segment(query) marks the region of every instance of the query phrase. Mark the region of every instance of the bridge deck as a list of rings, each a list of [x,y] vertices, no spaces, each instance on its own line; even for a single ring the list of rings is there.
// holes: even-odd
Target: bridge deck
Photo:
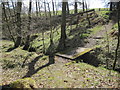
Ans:
[[[73,50],[70,50],[58,53],[55,55],[62,57],[70,59],[76,59],[76,58],[81,56],[91,51],[92,50],[94,49],[92,48],[88,48],[80,47]]]

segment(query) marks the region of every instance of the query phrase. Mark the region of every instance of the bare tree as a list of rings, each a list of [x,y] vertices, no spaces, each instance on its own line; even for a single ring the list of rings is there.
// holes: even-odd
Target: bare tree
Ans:
[[[51,19],[51,13],[49,3],[48,4],[49,15],[50,21],[49,19],[50,27],[50,47],[49,45],[47,52],[45,53],[49,55],[49,64],[54,64],[55,60],[54,59],[55,48],[53,40],[53,31]]]
[[[31,12],[32,4],[32,0],[29,1],[29,6],[28,19],[28,26],[27,27],[29,33],[30,30],[31,18]],[[28,50],[30,45],[30,34],[28,33],[25,45],[23,48],[23,50]]]
[[[74,13],[78,13],[77,4],[77,0],[75,0],[74,10],[75,8]]]
[[[69,6],[68,1],[66,6],[67,8],[67,14],[69,15],[70,14],[69,11]]]
[[[39,13],[41,17],[41,5],[39,0],[38,1],[38,3]]]
[[[47,2],[49,14],[49,17],[51,17],[51,14],[49,2],[48,4]]]
[[[62,2],[62,18],[61,31],[61,36],[59,41],[58,50],[64,50],[66,45],[65,46],[65,41],[67,37],[66,32],[66,6],[67,2]]]
[[[56,10],[56,16],[58,12],[58,8],[56,0],[55,0],[55,4]]]
[[[45,17],[47,17],[47,12],[46,5],[46,1],[44,0],[44,7],[45,13]]]
[[[55,15],[55,4],[53,0],[52,0],[52,4],[53,10],[53,15]]]
[[[11,29],[15,29],[15,24],[14,23],[16,19],[15,16],[15,12],[14,8],[15,10],[14,5],[12,5],[13,9],[11,9],[9,3],[11,3],[7,0],[6,5],[7,3],[8,8],[6,9],[8,9],[8,13],[7,14],[9,18],[9,20],[11,23]],[[12,1],[12,3],[13,3],[13,2]]]
[[[118,18],[118,39],[117,46],[115,52],[115,59],[113,65],[113,71],[115,69],[116,63],[118,59],[118,51],[120,44],[120,2],[118,2],[117,5],[118,10],[117,11],[118,15],[117,20]]]
[[[9,12],[8,15],[9,13],[8,17],[9,15],[9,19],[10,19],[12,15],[11,12],[9,4],[9,1],[7,0],[6,5],[7,3],[8,8],[7,8]]]
[[[21,11],[22,5],[22,1],[18,0],[17,3],[17,15],[16,20],[17,18],[17,24],[16,22],[17,26],[17,38],[15,44],[14,48],[15,47],[16,48],[20,46],[21,44],[22,37],[21,32]]]
[[[113,2],[110,2],[110,10],[111,12],[113,7],[111,6],[113,6]]]
[[[2,4],[2,12],[3,10],[2,15],[3,13],[2,18],[2,22],[4,22],[4,20],[7,24],[7,26],[10,37],[13,41],[15,44],[15,39],[13,35],[10,27],[8,23],[9,23],[6,12],[5,7],[5,5],[3,1]],[[4,17],[3,18],[3,16],[4,16]]]
[[[38,1],[36,0],[36,15],[38,18]]]
[[[89,26],[91,25],[91,24],[90,20],[88,16],[88,12],[85,13],[87,14],[87,18]],[[87,3],[85,2],[86,11],[87,11],[88,7],[87,8]]]
[[[11,0],[13,9],[14,11],[14,16],[16,12],[15,11],[15,6],[13,0]]]
[[[84,0],[82,0],[83,7],[83,11],[85,11],[85,5]]]

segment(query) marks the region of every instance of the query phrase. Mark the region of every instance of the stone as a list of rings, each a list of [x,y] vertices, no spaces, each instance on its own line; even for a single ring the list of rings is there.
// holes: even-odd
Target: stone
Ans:
[[[11,83],[10,82],[10,86],[9,84],[10,88],[18,88],[23,90],[26,89],[32,90],[36,88],[38,88],[36,84],[35,80],[34,80],[31,78],[25,78],[23,79],[19,79]]]

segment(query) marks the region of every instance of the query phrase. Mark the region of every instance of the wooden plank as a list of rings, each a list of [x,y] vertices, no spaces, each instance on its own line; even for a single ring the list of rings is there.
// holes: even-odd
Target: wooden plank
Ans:
[[[66,16],[67,18],[79,15],[86,13],[93,12],[95,12],[95,9],[90,9],[92,10],[89,10],[81,12],[74,14],[70,14]],[[58,17],[62,17],[62,15],[58,15]]]
[[[77,48],[77,49],[65,52],[58,53],[55,55],[65,58],[70,59],[74,59],[83,55],[91,51],[92,50],[94,49],[92,48],[86,48],[81,47]]]
[[[95,12],[95,9],[91,9],[91,10],[86,11],[74,14],[67,15],[67,17],[71,17],[84,14],[84,13]]]
[[[91,51],[93,49],[90,48],[88,48],[83,51],[75,54],[72,58],[74,59],[83,55]]]

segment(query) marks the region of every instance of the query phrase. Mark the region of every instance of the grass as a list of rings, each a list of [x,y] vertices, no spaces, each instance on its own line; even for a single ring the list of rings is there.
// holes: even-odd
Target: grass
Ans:
[[[36,71],[36,73],[32,74],[31,78],[34,79],[39,87],[40,88],[117,88],[119,84],[120,73],[119,73],[115,71],[109,70],[102,67],[95,67],[91,65],[82,62],[76,63],[75,61],[71,61],[67,59],[66,60],[56,56],[54,59],[55,59],[55,64],[45,67],[41,69],[39,68],[41,67],[49,62],[49,57],[44,55],[42,56],[41,57],[41,53],[39,55],[34,52],[30,52],[22,50],[22,47],[17,48],[10,52],[6,52],[8,48],[12,47],[14,42],[2,40],[0,43],[2,42],[1,52],[2,54],[2,58],[0,59],[0,63],[1,63],[3,68],[2,73],[3,73],[2,82],[0,82],[0,85],[5,85],[22,78],[23,77],[29,72],[34,73],[32,72]],[[90,29],[86,30],[87,32],[82,34],[82,36],[79,35],[79,38],[85,38],[98,32],[102,29],[102,25],[98,25]],[[31,41],[31,46],[37,49],[37,52],[41,52],[40,51],[43,47],[42,44],[43,43],[41,39],[42,36],[40,32],[38,39],[37,37],[32,43]],[[56,30],[53,30],[54,34],[53,42],[57,45],[58,42],[60,37],[60,31],[61,29],[59,28],[57,34]],[[76,26],[77,25],[73,25],[73,32],[75,32],[75,34],[69,35],[70,33],[70,27],[66,30],[69,39],[75,38],[73,37],[80,32],[82,32],[79,30],[75,31],[74,29]],[[47,49],[50,43],[49,37],[50,35],[50,31],[46,31],[48,32],[45,32],[45,48]],[[101,55],[106,54],[102,52],[106,50],[106,47],[103,47],[103,51],[99,52],[104,54],[98,54],[98,58],[106,60],[105,55],[103,56]],[[102,40],[98,42],[101,43],[105,42],[106,41]],[[105,46],[106,43],[101,45]],[[114,41],[110,41],[113,43],[114,43]],[[84,26],[84,24],[82,23],[83,25],[80,26]],[[88,22],[83,22],[85,23],[87,23]]]
[[[113,27],[112,29],[117,30],[118,30],[118,23],[116,23]]]
[[[97,14],[101,15],[99,16],[105,19],[109,19],[109,15],[110,11],[97,11]]]
[[[107,32],[107,34],[105,34],[103,39],[98,40],[97,45],[101,45],[100,46],[99,52],[96,52],[96,55],[101,62],[101,66],[104,67],[106,67],[106,61],[107,59],[109,64],[108,67],[110,69],[112,69],[113,64],[115,56],[115,51],[117,44],[117,38],[116,37],[112,37],[110,33],[114,30],[118,30],[114,28],[118,27],[117,26],[117,23],[113,25],[110,31],[109,29]],[[120,53],[119,55],[120,50],[118,50],[118,59],[116,66],[116,68],[120,69],[119,68],[120,66],[118,61],[119,61],[120,57]],[[108,49],[109,47],[109,51]]]
[[[31,47],[35,48],[37,51],[35,52],[41,52],[41,51],[43,48],[43,41],[41,37],[42,37],[41,33],[38,38],[35,38],[37,39],[32,42],[31,43]],[[47,31],[46,33],[45,31],[44,38],[45,50],[47,50],[48,46],[49,48],[50,42],[50,31]],[[57,30],[53,30],[53,41],[55,44],[58,43],[60,35],[60,31],[61,29],[60,28],[56,31]],[[58,31],[59,33],[59,34],[57,33]]]
[[[62,14],[62,10],[58,10],[57,12],[55,10],[55,15],[57,13],[57,15],[61,15]],[[108,8],[100,8],[101,12],[105,12],[103,11],[108,10]],[[70,14],[74,14],[74,9],[72,9],[68,12],[70,12]],[[33,18],[34,17],[37,17],[36,12],[32,13]],[[45,16],[44,12],[45,14],[44,10],[42,13],[41,11],[41,16]],[[84,10],[82,9],[78,9],[78,12],[82,12]],[[96,10],[94,11],[99,11],[99,8],[92,8]],[[21,15],[24,17],[25,17],[28,15],[26,14]],[[47,16],[49,16],[49,12],[46,12]],[[51,11],[51,15],[53,16],[53,11]],[[40,13],[38,11],[38,16],[40,16]],[[87,9],[90,10],[92,9]]]
[[[41,88],[117,88],[119,83],[120,74],[115,71],[104,69],[106,68],[100,67],[95,67],[85,63],[79,62],[81,63],[77,63],[72,61],[65,61],[59,58],[60,57],[55,57],[55,64],[51,65],[40,70],[36,73],[31,76],[36,82],[40,89]],[[1,60],[0,58],[0,63],[2,63],[3,71],[3,76],[1,84],[3,85],[8,84],[18,79],[20,79],[29,71],[28,68],[29,63],[33,62],[38,55],[37,54],[33,52],[29,52],[25,51],[20,48],[18,48],[14,50],[11,52],[6,52],[6,51],[9,47],[13,45],[13,43],[9,41],[2,41],[2,52],[3,56]],[[49,59],[48,56],[44,56],[40,58],[39,59],[36,63],[36,60],[34,66],[36,69],[47,63]],[[26,63],[25,61],[25,65],[23,68],[22,65],[23,63],[26,58],[27,58]],[[96,31],[96,29],[93,29],[93,31]],[[20,71],[22,72],[19,72]]]
[[[43,52],[43,41],[41,37],[43,36],[40,34],[39,33],[39,37],[35,40],[32,42],[31,43],[31,47],[35,48],[37,50],[35,51],[39,53]],[[70,39],[74,38],[76,34],[80,32],[82,31],[78,30],[76,32],[74,31],[75,28],[76,30],[76,25],[72,25],[72,29],[74,30],[72,30],[70,29],[70,25],[66,30],[66,34],[67,33],[69,39]],[[56,30],[53,30],[54,34],[53,35],[53,40],[56,45],[56,47],[58,43],[60,38],[60,32],[61,28],[58,28],[57,32]],[[50,44],[50,38],[49,40],[50,36],[50,31],[45,32],[45,36],[44,34],[45,40],[44,39],[45,46],[45,51],[46,51]],[[97,32],[101,29],[101,27],[99,24],[98,26],[94,26],[96,27],[90,29],[89,31],[93,33],[92,34],[96,33]],[[88,21],[85,20],[84,22],[80,23],[79,24],[80,27],[83,27],[88,26]],[[80,35],[80,38],[85,38],[89,36],[91,34],[87,33],[82,33],[84,34]],[[101,15],[102,15],[108,12],[109,11],[99,11],[103,14],[98,13]],[[72,31],[74,32],[77,33],[75,34],[69,35],[70,31]],[[70,10],[70,12],[73,12],[75,10]],[[58,11],[59,15],[61,12],[62,11]],[[82,9],[78,10],[81,11],[81,10]]]
[[[13,82],[13,83],[10,84],[10,87],[15,88],[31,88],[32,90],[31,86],[34,88],[38,88],[35,81],[33,79],[29,78],[26,78],[22,79],[18,79],[18,80]]]
[[[79,29],[77,31],[76,29],[76,25],[72,25],[72,31],[71,28],[70,26],[66,28],[67,37],[68,39],[72,39],[79,33],[80,33],[79,38],[81,38],[81,39],[89,37],[89,36],[94,34],[98,32],[98,31],[102,29],[102,26],[100,25],[98,25],[94,27],[87,30],[86,29],[86,33],[82,33],[83,31]],[[31,43],[31,47],[35,48],[37,51],[35,51],[39,53],[43,52],[43,41],[41,37],[43,36],[40,34],[39,33],[39,37],[35,40],[32,42]],[[56,46],[57,46],[60,38],[60,33],[61,35],[60,31],[61,33],[61,28],[58,28],[56,32],[56,30],[53,30],[53,41],[55,45]],[[45,38],[44,42],[45,44],[45,50],[46,52],[50,44],[50,31],[46,31],[48,32],[45,32],[44,36]],[[88,25],[88,21],[85,20],[85,21],[79,24],[80,27],[84,27]],[[71,35],[69,34],[72,32],[73,32]]]
[[[91,29],[88,29],[91,31],[91,35],[93,35],[100,31],[103,27],[101,25],[97,25],[97,26]]]
[[[99,10],[100,9],[101,12],[102,11],[109,10],[109,8],[101,8],[95,8],[96,11],[99,11]]]

